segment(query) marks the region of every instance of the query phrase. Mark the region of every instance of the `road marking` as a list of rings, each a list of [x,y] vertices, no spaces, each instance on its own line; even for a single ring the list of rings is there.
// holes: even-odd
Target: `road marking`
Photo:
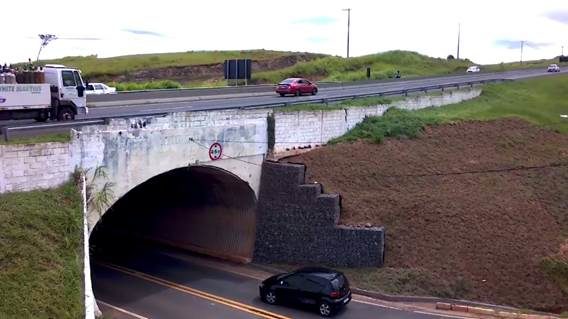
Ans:
[[[179,258],[205,267],[214,268],[214,269],[258,280],[263,280],[263,278],[255,276],[251,274],[239,272],[238,270],[227,269],[224,267],[218,267],[214,262],[203,261],[198,258],[185,256],[176,254],[171,252],[164,252],[165,255],[175,258]],[[355,299],[355,295],[358,298],[366,298],[372,300],[376,300],[380,301],[380,299],[376,299],[369,297],[361,295],[354,294],[352,301],[353,302],[364,304],[377,307],[406,312],[411,312],[430,315],[437,316],[452,318],[473,319],[470,317],[456,316],[427,312],[423,312],[416,310],[407,310],[399,307],[389,306],[378,303],[371,302],[358,299]]]
[[[451,315],[447,315],[436,313],[427,312],[419,311],[413,311],[414,313],[430,315],[435,316],[450,318],[470,319],[472,319],[472,317],[468,317]]]
[[[102,301],[101,300],[97,300],[97,303],[99,303],[105,306],[113,309],[139,319],[150,319],[147,317],[145,317],[134,313],[129,311],[110,304]]]
[[[353,302],[355,302],[369,305],[384,308],[400,311],[407,312],[411,312],[420,314],[424,314],[433,316],[437,316],[451,318],[468,319],[472,319],[472,317],[468,317],[453,315],[446,315],[438,313],[421,311],[417,310],[398,308],[399,307],[388,306],[361,300],[352,299]]]
[[[198,297],[212,301],[252,314],[259,317],[267,319],[291,319],[291,318],[274,313],[249,305],[215,295],[179,284],[144,273],[120,266],[106,263],[98,263],[99,265],[137,277],[160,285],[186,293],[188,293]]]
[[[183,106],[168,108],[165,110],[164,109],[165,108],[158,108],[141,110],[139,111],[148,112],[157,111],[161,111],[163,110],[166,112],[174,111],[180,109],[187,109],[188,111],[190,110],[192,106],[190,105],[186,105],[188,106]]]
[[[364,301],[360,300],[352,299],[353,302],[355,302],[379,307],[384,308],[396,310],[403,311],[403,309],[395,307],[383,305],[375,303]]]

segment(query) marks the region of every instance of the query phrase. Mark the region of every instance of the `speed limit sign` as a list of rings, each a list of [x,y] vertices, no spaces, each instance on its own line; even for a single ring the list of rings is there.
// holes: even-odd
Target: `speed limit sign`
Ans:
[[[209,156],[211,160],[217,160],[221,159],[222,155],[222,147],[220,143],[216,142],[212,144],[211,145],[209,149]]]

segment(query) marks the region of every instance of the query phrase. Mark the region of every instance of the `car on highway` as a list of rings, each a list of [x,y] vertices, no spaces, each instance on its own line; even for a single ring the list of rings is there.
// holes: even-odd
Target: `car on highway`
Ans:
[[[262,282],[259,287],[260,298],[265,302],[271,304],[306,305],[313,307],[318,311],[321,316],[330,317],[350,302],[352,298],[352,294],[350,289],[348,280],[343,273],[328,268],[318,267],[305,267],[292,272],[275,275],[270,277]]]
[[[547,69],[547,72],[560,72],[560,67],[556,64],[550,64]]]
[[[474,66],[470,66],[466,71],[468,73],[475,73],[480,72],[480,70],[479,66],[475,65]]]
[[[108,94],[112,94],[116,93],[116,88],[114,87],[110,87],[102,83],[87,83],[85,91],[87,95],[93,95]]]
[[[280,96],[284,96],[288,94],[291,94],[299,96],[303,94],[310,94],[315,95],[318,91],[318,87],[312,82],[306,79],[302,78],[288,78],[278,83],[275,89],[276,93],[280,94]]]

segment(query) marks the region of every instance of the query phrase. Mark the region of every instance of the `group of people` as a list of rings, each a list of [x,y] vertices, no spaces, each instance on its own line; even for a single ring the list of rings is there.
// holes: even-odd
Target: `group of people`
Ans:
[[[13,67],[10,63],[10,65],[6,63],[3,65],[0,64],[0,73],[4,73],[4,74],[8,73],[15,74],[22,71],[40,71],[43,69],[41,66],[37,66],[32,62],[31,58],[28,58],[28,63],[24,64],[21,66]]]
[[[0,64],[0,73],[14,73],[15,70],[12,67],[12,66],[5,63],[2,67]]]
[[[4,65],[0,64],[0,84],[15,84],[20,83],[24,84],[31,83],[44,83],[43,72],[43,67],[34,65],[31,59],[28,59],[28,63],[16,66],[10,65],[6,63]]]
[[[12,69],[11,65],[4,64],[4,66],[0,65],[0,84],[16,84],[16,78],[15,71],[16,70]]]

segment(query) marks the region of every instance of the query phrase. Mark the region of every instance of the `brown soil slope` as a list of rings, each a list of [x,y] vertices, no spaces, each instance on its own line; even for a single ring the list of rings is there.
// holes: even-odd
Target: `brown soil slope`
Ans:
[[[127,74],[111,76],[92,77],[91,81],[141,82],[159,80],[173,80],[183,82],[202,80],[210,80],[222,78],[224,73],[223,63],[208,64],[170,67],[162,68],[152,68],[130,72]],[[301,62],[309,61],[324,57],[325,55],[308,53],[300,53],[292,55],[288,55],[272,59],[260,60],[252,60],[252,72],[258,72],[275,70],[289,67]]]
[[[424,268],[436,275],[449,281],[463,280],[469,288],[468,299],[549,310],[568,309],[568,297],[539,270],[538,264],[541,259],[558,251],[562,240],[568,233],[568,136],[538,128],[519,120],[508,119],[489,122],[467,122],[428,128],[421,137],[413,140],[390,139],[379,145],[361,142],[331,146],[290,158],[285,161],[306,164],[309,179],[323,184],[327,192],[339,192],[342,196],[341,223],[385,225],[387,237],[386,267]]]

